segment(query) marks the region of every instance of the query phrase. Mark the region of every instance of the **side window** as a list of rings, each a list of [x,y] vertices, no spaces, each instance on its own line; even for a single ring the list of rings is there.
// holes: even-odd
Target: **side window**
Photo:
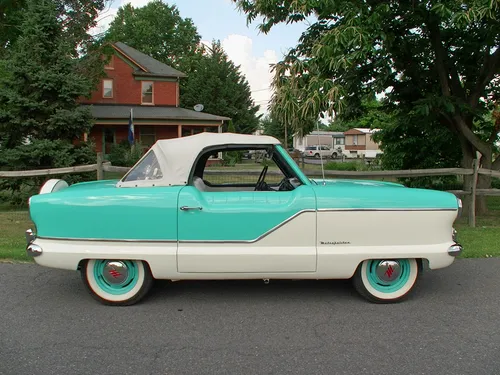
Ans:
[[[214,150],[209,153],[221,152],[222,156],[222,161],[208,158],[209,154],[204,155],[195,169],[192,181],[192,185],[201,191],[213,192],[250,191],[287,191],[292,190],[302,183],[297,179],[293,179],[293,172],[290,172],[290,167],[277,151],[270,148],[269,149],[225,150]]]
[[[131,170],[127,174],[123,179],[122,182],[134,181],[143,180],[154,180],[161,179],[163,176],[161,169],[154,151],[150,150],[139,163]]]

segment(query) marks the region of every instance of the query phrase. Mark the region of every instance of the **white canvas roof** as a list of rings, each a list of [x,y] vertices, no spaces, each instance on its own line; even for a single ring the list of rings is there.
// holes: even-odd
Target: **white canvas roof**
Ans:
[[[149,186],[163,186],[186,185],[188,180],[189,174],[196,159],[203,149],[208,147],[230,145],[275,145],[280,143],[276,138],[268,136],[263,136],[228,133],[210,133],[206,132],[195,135],[179,138],[157,141],[151,148],[154,152],[157,158],[161,171],[162,177],[158,179],[119,182],[117,186],[122,187]],[[132,169],[139,165],[144,158],[144,156]]]

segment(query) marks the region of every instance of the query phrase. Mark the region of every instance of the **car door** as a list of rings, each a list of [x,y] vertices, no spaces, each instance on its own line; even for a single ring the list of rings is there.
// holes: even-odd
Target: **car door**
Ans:
[[[178,236],[179,240],[177,258],[178,271],[184,273],[194,272],[199,273],[276,273],[291,272],[295,273],[316,271],[316,200],[312,186],[302,185],[291,191],[201,191],[193,186],[185,186],[180,192],[178,200]]]

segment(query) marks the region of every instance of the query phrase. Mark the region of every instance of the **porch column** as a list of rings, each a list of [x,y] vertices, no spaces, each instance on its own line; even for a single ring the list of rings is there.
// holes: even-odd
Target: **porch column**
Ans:
[[[182,136],[182,125],[178,125],[178,130],[177,128],[178,132],[178,138],[181,138]]]

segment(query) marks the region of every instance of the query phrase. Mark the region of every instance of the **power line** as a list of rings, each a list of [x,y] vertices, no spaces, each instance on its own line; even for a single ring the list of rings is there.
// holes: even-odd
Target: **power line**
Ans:
[[[265,88],[256,90],[252,90],[251,93],[265,91],[270,89],[270,87]]]

